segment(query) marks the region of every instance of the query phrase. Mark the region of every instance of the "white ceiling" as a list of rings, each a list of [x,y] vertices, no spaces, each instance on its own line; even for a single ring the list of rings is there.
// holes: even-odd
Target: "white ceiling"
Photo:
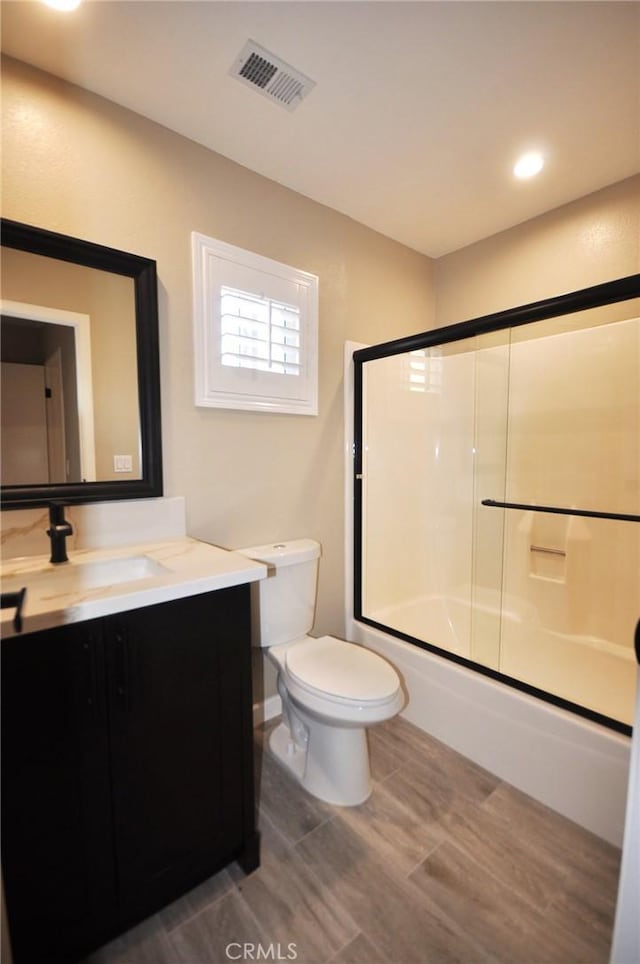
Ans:
[[[75,14],[58,14],[32,0],[3,0],[2,6],[2,47],[5,52],[102,95],[432,257],[442,255],[640,171],[640,2],[498,2],[442,0],[434,2],[311,2],[228,2],[180,0],[85,2]],[[229,76],[228,70],[249,37],[315,80],[317,86],[292,114]],[[549,158],[544,172],[531,182],[515,182],[510,169],[521,150],[540,146]]]

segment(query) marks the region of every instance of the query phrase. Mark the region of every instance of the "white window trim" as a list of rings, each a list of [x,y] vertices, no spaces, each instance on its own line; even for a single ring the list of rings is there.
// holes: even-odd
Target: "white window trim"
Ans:
[[[198,233],[192,232],[195,398],[196,406],[308,415],[318,415],[318,276]],[[300,375],[281,375],[249,368],[234,368],[222,365],[220,361],[220,290],[222,286],[239,288],[276,301],[296,302],[300,312],[303,346],[302,369]],[[247,280],[240,285],[228,277],[236,278],[245,269]],[[280,292],[284,289],[296,293],[287,299]]]

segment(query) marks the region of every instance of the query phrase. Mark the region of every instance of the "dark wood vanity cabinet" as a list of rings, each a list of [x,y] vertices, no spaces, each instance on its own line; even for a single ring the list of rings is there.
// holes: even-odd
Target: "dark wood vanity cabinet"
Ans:
[[[93,933],[100,933],[101,923],[115,913],[115,868],[108,842],[111,838],[111,811],[106,698],[100,627],[93,622],[2,640],[2,854],[4,887],[15,962],[65,961],[65,955],[86,945]]]
[[[2,642],[2,709],[3,877],[15,962],[72,961],[163,906],[235,858],[248,872],[259,863],[254,811],[249,608],[249,586],[239,586],[45,631],[10,638]]]

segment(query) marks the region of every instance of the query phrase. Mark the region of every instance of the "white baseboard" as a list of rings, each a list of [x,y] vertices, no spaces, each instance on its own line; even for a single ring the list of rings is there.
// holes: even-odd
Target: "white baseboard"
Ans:
[[[281,714],[282,710],[281,700],[280,696],[276,694],[261,702],[253,704],[253,722],[254,728],[271,719]]]

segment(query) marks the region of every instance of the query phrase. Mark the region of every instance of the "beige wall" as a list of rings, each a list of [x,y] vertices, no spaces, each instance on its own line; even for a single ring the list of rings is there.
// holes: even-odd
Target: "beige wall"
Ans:
[[[640,272],[640,174],[439,259],[433,267],[436,292],[436,325],[445,325],[569,292]]]
[[[122,108],[8,59],[3,80],[3,216],[153,258],[158,262],[164,469],[166,493],[186,496],[189,533],[229,547],[307,536],[317,538],[323,546],[316,633],[344,631],[343,390],[343,341],[376,342],[431,327],[433,316],[431,262],[427,258]],[[190,233],[195,230],[317,274],[320,279],[320,415],[316,417],[259,414],[195,408],[193,401]]]

